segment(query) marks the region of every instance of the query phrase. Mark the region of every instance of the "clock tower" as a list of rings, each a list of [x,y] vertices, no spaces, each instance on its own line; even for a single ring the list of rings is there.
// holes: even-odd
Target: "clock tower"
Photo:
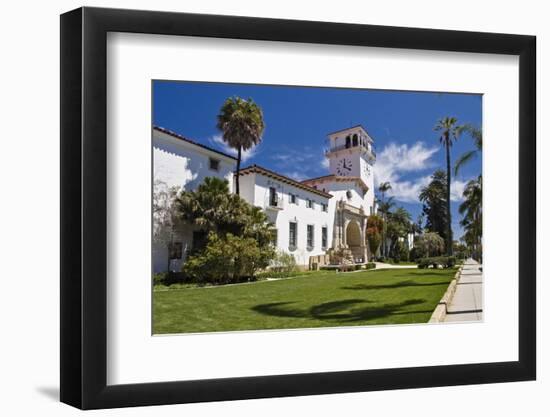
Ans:
[[[326,155],[329,160],[330,173],[338,177],[351,177],[360,178],[370,190],[374,191],[373,169],[376,157],[373,147],[373,141],[366,130],[360,125],[337,131],[328,135],[330,143]]]

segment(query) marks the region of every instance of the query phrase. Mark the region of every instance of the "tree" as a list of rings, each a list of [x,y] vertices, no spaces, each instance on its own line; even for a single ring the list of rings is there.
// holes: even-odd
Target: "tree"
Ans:
[[[174,186],[170,187],[163,181],[155,179],[153,183],[153,241],[161,245],[167,249],[167,270],[170,270],[170,248],[173,243],[175,231],[179,223],[175,201],[181,187]]]
[[[366,231],[367,241],[371,255],[371,256],[375,256],[378,251],[380,247],[381,241],[381,235],[384,228],[384,221],[380,216],[376,215],[370,215],[367,220],[367,227]]]
[[[382,239],[382,255],[387,257],[386,242],[386,236],[387,216],[392,207],[396,204],[393,203],[393,198],[391,197],[386,200],[385,193],[392,189],[390,182],[386,182],[380,183],[378,189],[382,197],[378,199],[378,210],[382,213],[384,222],[383,225],[383,230],[381,231]]]
[[[406,239],[408,234],[411,227],[411,216],[409,212],[402,207],[398,207],[395,211],[388,214],[387,236],[390,240],[390,254],[395,258],[396,256],[396,246],[400,239]],[[398,253],[397,256],[401,256]],[[398,248],[397,252],[399,252]]]
[[[236,194],[239,195],[240,166],[242,157],[242,151],[245,151],[260,143],[265,127],[262,110],[251,98],[245,100],[239,97],[232,97],[225,100],[217,117],[217,127],[222,133],[224,141],[231,147],[237,150],[236,189]]]
[[[447,225],[446,204],[446,199],[447,179],[444,171],[440,170],[437,170],[432,174],[430,183],[422,189],[419,195],[419,199],[423,202],[423,214],[426,218],[425,229],[430,232],[436,232],[447,241],[447,237],[448,229]]]
[[[472,251],[474,257],[479,261],[481,261],[482,247],[482,176],[480,175],[477,179],[468,181],[463,193],[464,200],[459,207],[459,212],[463,217],[460,223],[463,227],[465,231],[464,239]]]
[[[208,177],[193,191],[186,191],[179,194],[176,200],[176,208],[180,218],[194,225],[207,234],[205,245],[190,256],[183,268],[183,272],[196,281],[222,282],[237,281],[244,277],[249,277],[260,268],[266,267],[276,254],[273,246],[274,228],[261,208],[253,206],[237,195],[230,193],[228,181],[214,177]]]
[[[427,232],[420,236],[415,243],[415,248],[422,254],[426,257],[436,256],[440,255],[444,251],[445,245],[444,239],[438,234],[433,232]]]
[[[466,124],[461,126],[461,131],[468,133],[473,140],[474,141],[475,149],[465,152],[455,161],[454,172],[455,177],[461,168],[482,153],[482,130],[470,124]]]
[[[447,255],[452,255],[453,248],[452,243],[452,229],[451,202],[450,198],[451,194],[450,190],[451,184],[451,160],[450,149],[454,141],[457,141],[462,129],[457,123],[457,119],[454,117],[446,117],[439,120],[433,130],[441,132],[440,143],[444,146],[446,153],[447,180],[446,183],[446,208],[447,224],[446,243]]]
[[[267,267],[275,253],[274,247],[261,247],[255,239],[250,237],[236,236],[229,233],[222,238],[212,231],[208,236],[208,243],[202,251],[192,254],[182,268],[182,272],[193,282],[204,283],[223,283],[238,282],[244,279],[252,278],[257,271]]]

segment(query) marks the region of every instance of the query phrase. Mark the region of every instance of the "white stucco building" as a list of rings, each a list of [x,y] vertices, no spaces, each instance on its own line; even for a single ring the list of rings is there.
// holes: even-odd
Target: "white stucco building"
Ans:
[[[324,264],[329,257],[340,262],[344,257],[348,262],[363,263],[368,259],[366,236],[367,217],[375,212],[373,173],[375,158],[372,139],[362,126],[356,126],[328,134],[330,148],[325,152],[329,162],[329,173],[321,177],[298,181],[262,167],[255,165],[241,169],[240,184],[240,196],[248,202],[263,209],[277,230],[276,246],[279,250],[293,254],[298,264],[307,267],[312,262]],[[190,140],[180,135],[155,126],[153,132],[154,178],[171,186],[177,186],[185,190],[194,190],[207,176],[215,176],[227,179],[233,189],[233,179],[236,162],[235,158]],[[192,227],[183,227],[176,237],[176,250],[172,256],[179,256],[170,261],[170,269],[179,270],[198,232]],[[155,272],[167,269],[168,250],[160,244],[153,244],[153,265]]]
[[[218,177],[227,179],[231,190],[233,183],[233,174],[236,163],[236,158],[213,149],[184,137],[174,132],[158,127],[153,127],[153,177],[154,187],[177,187],[182,190],[192,190],[202,183],[206,177]],[[197,232],[192,226],[178,229],[173,237],[175,258],[168,260],[169,250],[166,241],[153,240],[153,268],[155,272],[166,271],[169,264],[170,270],[179,270],[188,252],[193,247],[193,235]],[[155,227],[157,222],[153,222]]]

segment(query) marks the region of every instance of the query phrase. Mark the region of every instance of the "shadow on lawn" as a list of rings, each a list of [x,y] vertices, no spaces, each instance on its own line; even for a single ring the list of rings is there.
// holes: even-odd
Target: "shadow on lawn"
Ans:
[[[346,290],[365,290],[388,289],[392,289],[404,287],[412,287],[435,286],[442,286],[449,285],[448,281],[435,282],[431,283],[422,283],[416,282],[412,280],[407,280],[389,284],[382,284],[378,285],[374,284],[359,284],[352,286],[345,287],[341,287],[341,289]]]
[[[399,303],[390,303],[375,307],[369,307],[364,305],[372,302],[364,299],[347,299],[319,304],[307,309],[296,309],[289,306],[295,302],[282,302],[263,304],[252,307],[252,310],[265,315],[281,317],[313,319],[328,321],[337,321],[343,323],[348,323],[376,319],[393,315],[397,315],[417,313],[431,313],[433,310],[411,311],[401,311],[402,308],[420,304],[422,304],[427,300],[421,299],[412,299]]]

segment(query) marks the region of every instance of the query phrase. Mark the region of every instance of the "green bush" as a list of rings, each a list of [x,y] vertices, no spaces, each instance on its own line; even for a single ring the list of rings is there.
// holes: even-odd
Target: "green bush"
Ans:
[[[439,256],[437,257],[421,258],[418,262],[418,268],[425,269],[423,268],[428,268],[431,266],[434,268],[441,266],[445,268],[450,268],[456,266],[456,258],[453,256],[446,257],[444,256]]]
[[[372,269],[376,268],[376,264],[374,262],[370,262],[365,265],[366,270],[367,269]]]
[[[419,247],[415,246],[410,250],[409,255],[409,260],[413,262],[416,262],[423,257],[424,254]]]
[[[169,286],[173,284],[186,282],[188,280],[183,273],[170,271],[168,272],[155,273],[153,277],[153,285],[160,285]]]
[[[267,267],[274,254],[271,246],[260,247],[254,238],[247,238],[226,234],[225,238],[221,238],[214,233],[209,233],[207,246],[200,252],[189,257],[182,269],[183,274],[196,283],[212,283],[216,284],[233,283],[253,280],[256,272]]]
[[[284,252],[280,251],[276,253],[276,254],[270,265],[270,270],[279,273],[294,273],[297,269],[296,261],[294,255]]]

